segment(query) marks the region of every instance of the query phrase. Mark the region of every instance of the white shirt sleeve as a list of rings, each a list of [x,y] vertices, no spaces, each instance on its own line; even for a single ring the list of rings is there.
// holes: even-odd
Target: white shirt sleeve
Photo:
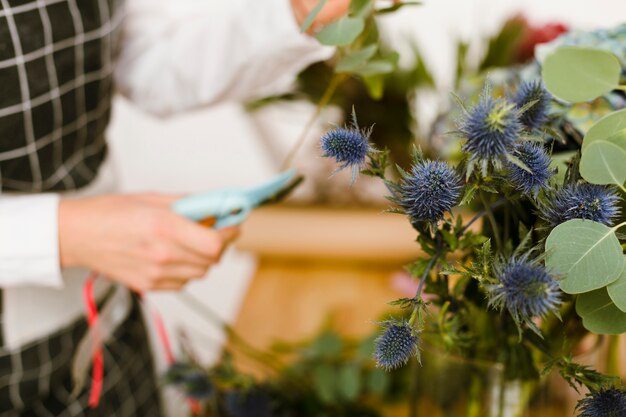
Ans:
[[[0,194],[0,287],[10,287],[24,285],[33,285],[53,287],[61,287],[63,283],[59,262],[58,225],[58,208],[59,196],[55,194],[45,194],[22,196],[5,196]]]
[[[165,115],[219,102],[248,100],[273,94],[286,90],[292,83],[297,73],[311,63],[329,58],[335,49],[322,46],[313,38],[300,32],[288,0],[132,0],[127,3],[127,10],[121,52],[116,68],[116,82],[119,89],[140,107],[154,114]]]

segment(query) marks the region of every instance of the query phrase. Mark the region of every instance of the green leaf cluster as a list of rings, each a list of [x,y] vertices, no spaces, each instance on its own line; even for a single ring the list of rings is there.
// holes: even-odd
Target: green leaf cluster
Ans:
[[[626,332],[626,262],[617,232],[623,223],[612,228],[595,222],[574,219],[559,225],[551,232],[546,241],[547,265],[561,275],[560,285],[562,290],[571,294],[577,294],[576,312],[583,318],[584,327],[597,333],[617,334]],[[546,58],[542,71],[545,84],[551,93],[557,97],[570,102],[589,101],[623,86],[619,85],[621,66],[613,54],[601,50],[576,47],[562,47]],[[617,187],[625,194],[626,170],[626,109],[610,113],[598,121],[587,131],[582,142],[579,168],[580,176],[589,183]]]

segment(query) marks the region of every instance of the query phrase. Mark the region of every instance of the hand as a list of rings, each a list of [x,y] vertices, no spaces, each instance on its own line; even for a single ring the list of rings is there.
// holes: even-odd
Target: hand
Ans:
[[[108,195],[99,197],[71,200],[61,200],[59,208],[59,236],[60,260],[63,267],[82,266],[96,271],[110,279],[121,283],[136,291],[159,290],[179,290],[191,279],[203,277],[211,266],[218,262],[224,249],[238,234],[238,228],[230,228],[217,231],[201,226],[172,212],[169,206],[181,196],[154,194],[136,195]]]
[[[316,18],[311,27],[312,30],[328,24],[338,19],[347,13],[350,4],[350,0],[328,0]],[[291,0],[293,11],[299,26],[301,26],[304,21],[313,8],[319,3],[319,0]]]

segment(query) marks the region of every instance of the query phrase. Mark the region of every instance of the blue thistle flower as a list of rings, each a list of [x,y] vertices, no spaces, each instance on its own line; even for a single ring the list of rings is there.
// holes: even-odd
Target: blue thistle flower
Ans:
[[[573,219],[581,219],[590,220],[610,226],[615,218],[619,213],[619,208],[618,206],[619,198],[612,188],[600,185],[581,183],[577,183],[564,186],[551,195],[548,202],[540,205],[540,215],[552,228],[566,221]]]
[[[407,322],[399,322],[394,320],[391,320],[379,323],[384,329],[383,333],[376,339],[376,344],[374,354],[377,366],[389,371],[406,364],[411,357],[415,355],[419,358],[419,339],[418,332]]]
[[[577,417],[626,417],[626,391],[619,389],[612,388],[601,390],[587,394],[584,398],[579,401],[576,408],[580,413]]]
[[[519,327],[526,323],[534,331],[539,334],[539,330],[533,322],[533,318],[542,318],[551,313],[558,314],[558,308],[562,301],[560,297],[561,294],[558,283],[554,277],[548,273],[544,266],[524,255],[519,257],[513,257],[506,262],[495,262],[494,267],[494,273],[497,283],[485,285],[488,296],[489,305],[500,310],[507,309]]]
[[[352,126],[340,127],[336,128],[325,133],[321,139],[322,156],[334,158],[340,166],[335,172],[348,167],[352,167],[352,183],[356,180],[357,175],[365,163],[368,153],[373,150],[369,142],[369,138],[371,134],[372,128],[366,129],[360,129],[358,125],[355,113],[353,109],[352,118]]]
[[[555,173],[550,167],[551,160],[549,155],[541,144],[525,141],[515,145],[510,154],[520,160],[530,171],[530,172],[511,162],[507,163],[508,172],[507,175],[508,180],[520,191],[526,195],[530,195],[537,197],[540,190],[547,187],[549,178]]]
[[[416,162],[409,173],[403,173],[398,190],[398,195],[393,199],[405,212],[413,223],[417,221],[426,221],[434,224],[441,220],[446,212],[451,210],[457,203],[461,195],[461,180],[456,171],[445,162],[426,160]]]
[[[532,81],[530,82],[523,82],[519,87],[513,99],[515,106],[520,109],[534,101],[532,105],[520,114],[519,118],[522,125],[529,129],[535,129],[541,127],[548,119],[548,111],[550,102],[552,98],[551,94],[546,90],[540,81]]]
[[[480,163],[482,175],[487,175],[489,164],[493,165],[497,170],[501,168],[503,159],[516,140],[521,130],[521,125],[519,119],[519,112],[514,105],[501,98],[494,98],[488,95],[487,89],[482,95],[478,103],[465,113],[464,117],[460,124],[459,130],[466,139],[462,149],[469,154],[468,175],[472,172],[476,163]]]

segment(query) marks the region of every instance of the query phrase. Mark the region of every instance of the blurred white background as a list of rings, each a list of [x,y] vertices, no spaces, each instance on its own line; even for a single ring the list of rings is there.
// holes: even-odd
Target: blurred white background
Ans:
[[[147,190],[181,192],[203,191],[217,187],[250,185],[267,178],[278,171],[278,164],[260,139],[257,120],[252,120],[238,104],[227,104],[163,120],[156,119],[139,111],[123,98],[119,97],[115,100],[114,115],[109,134],[113,157],[119,174],[119,180],[124,191],[142,191]],[[384,34],[401,53],[410,38],[415,39],[441,90],[449,91],[455,66],[455,38],[470,41],[472,53],[479,55],[483,40],[498,31],[505,18],[522,11],[533,25],[555,21],[562,22],[573,28],[591,29],[611,26],[626,21],[626,0],[449,0],[425,0],[423,6],[407,8],[380,21]],[[187,288],[229,322],[235,317],[255,268],[254,255],[231,250],[207,278]],[[151,298],[162,313],[170,330],[182,326],[191,333],[207,335],[195,338],[198,352],[206,362],[216,359],[222,337],[216,329],[192,312],[172,294],[157,294]],[[280,133],[274,140],[286,154],[290,145],[296,140],[314,108],[309,103],[295,103],[263,112],[263,125],[278,125]],[[300,158],[314,160],[320,157],[310,147],[305,147]],[[182,407],[170,404],[171,415],[183,415]]]

